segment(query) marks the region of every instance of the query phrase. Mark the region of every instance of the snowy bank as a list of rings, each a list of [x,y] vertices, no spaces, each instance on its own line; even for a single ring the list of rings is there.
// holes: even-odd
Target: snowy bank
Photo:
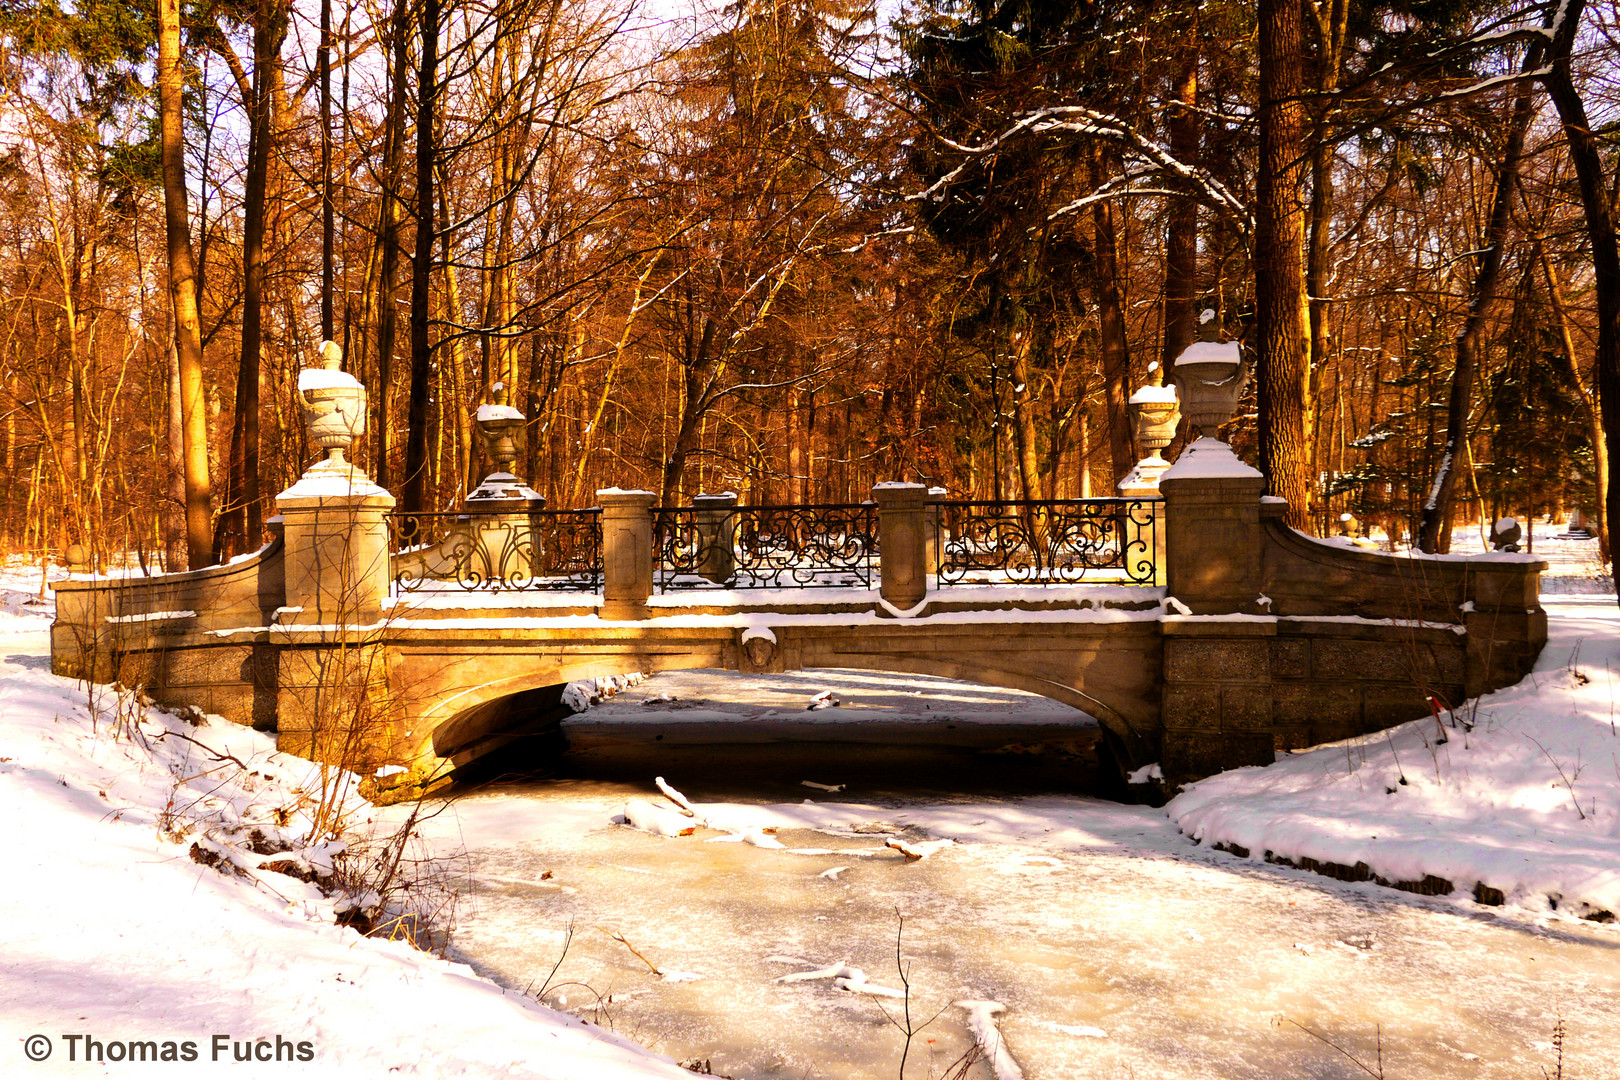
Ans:
[[[299,1076],[545,1077],[560,1080],[692,1076],[667,1059],[589,1023],[551,1010],[399,940],[365,937],[337,921],[371,901],[308,882],[342,871],[346,852],[319,823],[345,817],[349,837],[378,839],[393,828],[348,794],[355,778],[326,775],[306,761],[275,753],[272,737],[215,720],[198,725],[103,688],[92,701],[83,685],[47,674],[45,636],[31,626],[7,635],[0,674],[0,813],[8,825],[6,873],[0,887],[0,919],[7,946],[0,958],[0,1022],[12,1047],[7,1073],[42,1076],[86,1074],[86,1053],[137,1076],[173,1071],[162,1059],[190,1061],[195,1075],[266,1075],[242,1070],[240,1059],[294,1061]],[[41,1065],[17,1066],[25,1054],[49,1054]],[[0,615],[3,633],[18,616]]]
[[[1192,784],[1166,806],[1166,813],[1186,835],[1250,858],[1290,863],[1351,880],[1377,880],[1415,891],[1573,914],[1608,922],[1620,911],[1620,613],[1612,596],[1559,604],[1549,599],[1551,637],[1530,678],[1448,713],[1363,737],[1282,756],[1273,766],[1233,771]]]

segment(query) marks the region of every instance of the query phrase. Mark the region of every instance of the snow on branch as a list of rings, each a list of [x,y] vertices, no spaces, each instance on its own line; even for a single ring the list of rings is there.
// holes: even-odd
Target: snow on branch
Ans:
[[[1183,162],[1159,142],[1144,134],[1134,125],[1114,115],[1081,105],[1046,107],[1017,117],[1005,130],[979,145],[961,143],[939,136],[942,145],[965,156],[966,160],[921,191],[906,197],[909,202],[939,197],[942,191],[959,180],[979,160],[1024,137],[1060,134],[1106,139],[1123,144],[1127,152],[1147,168],[1129,173],[1123,182],[1115,179],[1091,195],[1054,213],[1053,218],[1074,211],[1100,197],[1117,197],[1122,194],[1142,194],[1128,185],[1145,175],[1171,178],[1237,223],[1245,233],[1252,231],[1253,219],[1246,205],[1218,179],[1204,169]]]

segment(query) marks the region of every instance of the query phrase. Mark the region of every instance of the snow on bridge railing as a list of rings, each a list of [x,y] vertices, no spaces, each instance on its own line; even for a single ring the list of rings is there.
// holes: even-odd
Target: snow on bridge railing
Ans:
[[[1070,500],[934,501],[928,511],[937,516],[933,527],[938,585],[943,586],[986,585],[1072,585],[1090,577],[1135,584],[1154,584],[1157,578],[1159,545],[1159,499],[1103,498]]]
[[[570,510],[423,512],[398,512],[388,515],[393,593],[397,594],[438,588],[485,591],[544,590],[598,591],[602,586],[604,570],[600,508]]]

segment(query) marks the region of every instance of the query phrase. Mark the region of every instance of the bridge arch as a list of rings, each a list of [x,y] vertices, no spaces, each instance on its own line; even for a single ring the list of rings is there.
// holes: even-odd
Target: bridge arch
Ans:
[[[561,684],[615,675],[713,669],[763,677],[788,671],[841,670],[938,677],[977,685],[1026,692],[1074,708],[1097,722],[1110,748],[1121,761],[1154,759],[1158,743],[1152,723],[1157,713],[1159,646],[1157,634],[1138,634],[1122,647],[1089,650],[1077,646],[1073,633],[1065,634],[1062,648],[1047,648],[1052,664],[1031,664],[1021,642],[1007,657],[1023,660],[1022,668],[997,662],[981,635],[965,641],[969,655],[932,651],[839,648],[834,657],[784,630],[785,645],[764,665],[753,663],[746,648],[736,638],[719,646],[618,655],[569,655],[569,651],[510,653],[497,660],[474,654],[447,665],[444,656],[404,657],[391,666],[399,685],[413,687],[419,704],[410,725],[414,737],[406,753],[417,760],[448,759],[458,767],[513,740],[534,735],[534,713],[559,706]]]

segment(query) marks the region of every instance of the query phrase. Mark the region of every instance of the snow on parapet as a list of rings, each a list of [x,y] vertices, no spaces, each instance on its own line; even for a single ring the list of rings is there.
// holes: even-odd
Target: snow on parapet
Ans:
[[[1235,363],[1241,360],[1240,344],[1234,340],[1230,342],[1196,342],[1187,347],[1175,360],[1175,365],[1214,361]]]
[[[1225,442],[1204,436],[1186,448],[1175,463],[1161,478],[1161,483],[1176,479],[1261,478],[1260,472],[1242,462]]]
[[[503,420],[525,420],[524,414],[509,405],[495,404],[482,404],[477,409],[476,418],[477,422],[489,422]]]

